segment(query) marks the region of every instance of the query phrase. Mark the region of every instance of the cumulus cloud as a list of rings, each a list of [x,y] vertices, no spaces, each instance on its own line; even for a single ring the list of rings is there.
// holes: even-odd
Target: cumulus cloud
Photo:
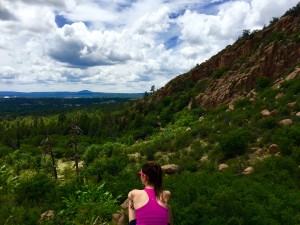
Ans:
[[[6,2],[0,2],[0,20],[15,20],[16,18],[13,14],[13,13],[8,10],[10,9],[7,9],[4,3]]]
[[[15,69],[11,67],[7,66],[0,68],[0,80],[4,83],[11,83],[15,81],[18,77],[19,75]]]
[[[169,80],[199,64],[221,50],[227,45],[234,42],[244,29],[259,29],[268,24],[273,17],[279,17],[288,9],[297,4],[298,0],[234,0],[183,0],[179,1],[163,0],[86,0],[82,1],[74,0],[51,0],[47,1],[39,0],[1,0],[0,7],[0,90],[35,91],[76,90],[87,89],[95,91],[120,92],[143,92],[149,90],[152,85],[160,87],[166,84]]]
[[[112,65],[119,63],[124,63],[131,59],[138,59],[140,54],[136,52],[136,48],[132,40],[139,42],[140,40],[139,46],[144,46],[143,39],[135,38],[131,39],[125,31],[120,33],[113,31],[91,31],[86,27],[84,23],[74,23],[71,25],[66,25],[62,28],[57,30],[57,32],[50,38],[49,43],[50,41],[49,55],[58,61],[67,63],[72,66],[80,66],[87,67],[91,66]]]

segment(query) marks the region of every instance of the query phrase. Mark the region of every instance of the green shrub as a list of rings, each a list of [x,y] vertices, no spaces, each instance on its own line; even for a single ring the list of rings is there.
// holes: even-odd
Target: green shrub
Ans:
[[[255,87],[257,91],[261,91],[267,88],[268,86],[269,88],[272,83],[271,79],[267,77],[263,76],[261,77],[259,77],[255,82]]]
[[[273,135],[272,138],[273,143],[277,144],[284,156],[285,155],[290,155],[292,152],[293,147],[296,147],[300,145],[300,127],[298,126],[293,126],[291,127],[283,127],[279,129],[276,130]]]
[[[14,191],[17,187],[19,183],[19,181],[18,176],[15,175],[13,170],[9,169],[4,165],[0,165],[0,195],[2,195],[4,193],[14,192]]]
[[[244,99],[240,99],[234,102],[234,104],[235,108],[244,107],[250,104],[250,103],[248,98],[242,98]]]
[[[64,209],[59,212],[59,215],[65,224],[103,224],[112,218],[112,214],[116,212],[118,208],[117,203],[117,198],[113,198],[112,194],[104,190],[104,184],[100,185],[92,184],[87,184],[81,187],[73,194],[71,194],[67,197],[63,198]]]
[[[263,118],[258,121],[258,123],[257,123],[259,128],[264,129],[273,129],[278,126],[278,122],[275,118],[271,117],[265,117],[267,118]]]
[[[28,180],[22,181],[20,181],[20,183],[16,191],[18,201],[21,202],[27,201],[36,202],[44,201],[47,194],[49,194],[54,189],[55,185],[55,181],[50,177],[49,178],[46,174],[40,173],[38,173]]]
[[[220,146],[221,151],[223,151],[227,157],[230,157],[243,154],[246,150],[250,139],[250,134],[247,130],[242,128],[238,128],[238,129],[231,131],[221,136],[219,144]]]
[[[198,140],[194,140],[192,143],[191,148],[193,151],[193,158],[197,160],[199,159],[206,153],[207,149],[202,142]]]
[[[221,77],[227,73],[229,69],[225,67],[223,67],[218,69],[211,75],[211,76],[216,79],[220,78]]]
[[[103,148],[100,147],[102,146],[97,145],[93,145],[95,144],[88,146],[83,155],[83,159],[87,165],[90,163],[92,163],[97,157],[99,153]]]

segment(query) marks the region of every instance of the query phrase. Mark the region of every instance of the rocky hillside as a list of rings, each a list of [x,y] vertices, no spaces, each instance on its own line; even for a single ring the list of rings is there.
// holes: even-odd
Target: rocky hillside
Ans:
[[[245,30],[242,36],[233,44],[228,46],[223,50],[202,64],[197,66],[187,73],[181,75],[172,80],[164,87],[158,90],[155,96],[157,102],[166,96],[171,95],[180,91],[184,91],[182,87],[194,88],[201,83],[205,83],[205,88],[193,93],[192,99],[196,105],[206,108],[211,108],[224,103],[228,103],[245,96],[254,88],[256,80],[262,77],[270,78],[274,83],[279,82],[291,73],[299,73],[298,70],[295,72],[296,67],[300,62],[300,3],[280,18],[274,18],[270,25],[262,30],[252,32]]]

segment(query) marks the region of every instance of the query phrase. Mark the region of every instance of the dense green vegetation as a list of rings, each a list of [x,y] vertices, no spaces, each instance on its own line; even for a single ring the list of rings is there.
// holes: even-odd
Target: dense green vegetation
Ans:
[[[209,110],[193,107],[188,108],[189,100],[196,88],[201,91],[205,88],[205,82],[199,83],[193,88],[166,97],[156,104],[150,102],[151,96],[145,96],[143,100],[133,103],[125,103],[116,107],[108,104],[101,108],[96,107],[42,116],[20,116],[15,119],[3,119],[0,123],[0,224],[103,224],[109,221],[132,188],[142,188],[136,175],[142,163],[148,160],[156,160],[163,164],[175,163],[181,166],[181,172],[175,175],[165,177],[165,187],[173,192],[172,207],[176,224],[299,224],[300,198],[300,137],[300,118],[294,114],[300,111],[300,78],[282,83],[279,89],[270,89],[271,81],[264,77],[256,81],[257,98],[254,102],[247,98],[236,101],[234,110],[228,111],[226,105]],[[53,150],[59,179],[53,179],[53,170],[49,148]],[[271,144],[277,144],[281,152],[279,156],[269,155],[267,150]],[[286,118],[293,119],[293,124],[289,126],[279,125],[279,121]],[[41,218],[41,214],[48,210],[54,210],[54,217]],[[268,117],[264,117],[259,113],[266,108],[274,113]],[[250,166],[254,167],[254,172],[243,176],[243,170]],[[77,177],[74,167],[76,157],[80,161],[79,172]],[[222,163],[230,165],[225,171],[218,171],[218,165]],[[51,138],[51,145],[44,145],[46,137]],[[80,132],[71,132],[74,123]],[[263,154],[258,156],[255,152],[262,148]]]
[[[95,108],[99,109],[100,108],[104,110],[108,107],[105,106],[108,104],[115,108],[124,103],[131,100],[128,98],[0,98],[0,120],[14,118],[19,116],[32,115],[37,115],[41,116],[44,115],[48,115],[71,111],[89,107],[91,109]]]

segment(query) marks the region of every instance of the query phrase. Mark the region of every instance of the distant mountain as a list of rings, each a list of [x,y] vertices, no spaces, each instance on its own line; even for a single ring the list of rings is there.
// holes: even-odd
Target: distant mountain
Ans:
[[[139,98],[143,96],[145,94],[141,93],[114,93],[94,92],[86,90],[81,90],[83,91],[75,92],[22,92],[4,91],[0,91],[0,98],[13,98],[17,97],[28,98]]]

